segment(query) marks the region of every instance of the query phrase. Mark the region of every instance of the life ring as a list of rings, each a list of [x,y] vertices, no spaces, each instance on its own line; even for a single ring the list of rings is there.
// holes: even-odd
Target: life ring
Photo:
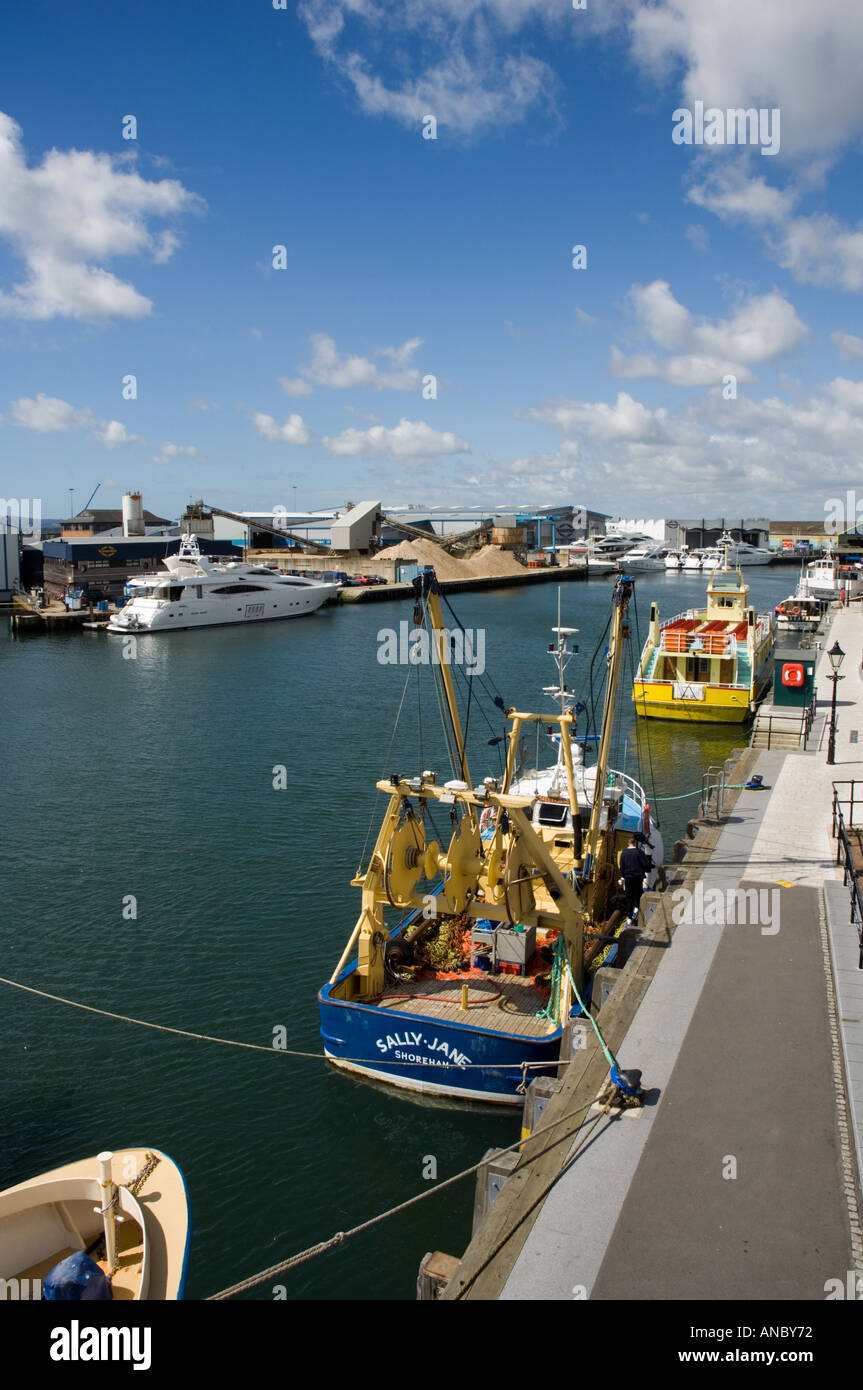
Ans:
[[[649,803],[645,803],[642,820],[642,832],[649,840],[651,827],[650,816],[650,808]]]

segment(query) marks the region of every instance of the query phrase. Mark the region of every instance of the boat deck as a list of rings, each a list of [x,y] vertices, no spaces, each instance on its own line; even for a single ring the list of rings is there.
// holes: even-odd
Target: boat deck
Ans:
[[[143,1258],[143,1245],[141,1232],[136,1222],[128,1219],[117,1225],[117,1237],[118,1263],[114,1275],[110,1276],[106,1259],[94,1256],[95,1262],[111,1281],[113,1300],[134,1301],[140,1284]],[[17,1273],[18,1282],[44,1280],[53,1268],[62,1261],[79,1252],[68,1245]]]
[[[397,1015],[401,1013],[421,1014],[425,1017],[468,1024],[472,1027],[533,1037],[542,1037],[554,1031],[556,1026],[547,1019],[537,1017],[537,1011],[545,1007],[546,999],[535,987],[532,978],[507,974],[464,977],[469,987],[468,1012],[461,1011],[462,986],[460,981],[429,979],[400,983],[397,994],[384,994],[377,1007]]]

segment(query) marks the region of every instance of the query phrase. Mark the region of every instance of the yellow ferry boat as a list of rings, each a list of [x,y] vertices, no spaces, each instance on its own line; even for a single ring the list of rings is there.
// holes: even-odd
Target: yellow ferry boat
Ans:
[[[705,609],[687,611],[660,625],[657,603],[651,605],[649,632],[633,684],[633,699],[638,716],[704,722],[742,722],[749,718],[770,684],[776,629],[774,617],[757,613],[748,604],[749,589],[739,568],[729,568],[726,551],[725,565],[711,572]]]

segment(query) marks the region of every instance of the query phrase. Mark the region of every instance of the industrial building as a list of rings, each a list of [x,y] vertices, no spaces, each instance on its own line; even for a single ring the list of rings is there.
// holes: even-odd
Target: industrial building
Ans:
[[[644,518],[619,518],[609,525],[608,530],[630,534],[644,534],[674,549],[679,549],[685,544],[694,550],[714,546],[722,533],[727,531],[735,538],[757,547],[768,547],[771,536],[771,524],[768,518],[729,518],[709,519],[703,517],[690,519]]]
[[[20,589],[19,530],[0,522],[0,602],[9,603],[13,594]]]
[[[162,534],[139,537],[109,536],[103,534],[80,540],[63,540],[46,541],[42,544],[43,562],[43,584],[51,595],[80,588],[86,600],[95,601],[122,596],[127,578],[161,570],[160,561],[167,555],[177,553],[182,537]],[[228,541],[205,540],[200,541],[201,550],[206,554],[237,558],[234,546]]]

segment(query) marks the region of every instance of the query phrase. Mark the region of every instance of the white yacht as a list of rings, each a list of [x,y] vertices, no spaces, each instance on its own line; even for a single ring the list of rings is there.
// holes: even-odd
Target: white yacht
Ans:
[[[687,550],[685,557],[681,551],[682,569],[689,572],[700,572],[702,568],[702,553],[697,550]]]
[[[728,532],[724,532],[719,538],[715,548],[723,553],[727,546],[728,554],[728,563],[732,566],[740,566],[761,565],[770,563],[773,557],[768,549],[754,546],[742,540],[735,540]]]
[[[196,536],[185,535],[177,554],[162,561],[168,573],[131,578],[125,587],[129,602],[111,618],[107,631],[126,634],[161,631],[299,617],[314,611],[339,591],[339,585],[286,574],[278,570],[242,562],[221,562],[201,553]]]
[[[637,534],[627,535],[622,533],[612,532],[595,540],[588,554],[587,564],[588,574],[616,574],[618,570],[618,560],[642,545],[652,545],[656,543],[649,537]]]
[[[667,549],[663,544],[655,542],[641,543],[625,554],[618,562],[618,567],[623,573],[653,570],[664,570],[666,566]]]

